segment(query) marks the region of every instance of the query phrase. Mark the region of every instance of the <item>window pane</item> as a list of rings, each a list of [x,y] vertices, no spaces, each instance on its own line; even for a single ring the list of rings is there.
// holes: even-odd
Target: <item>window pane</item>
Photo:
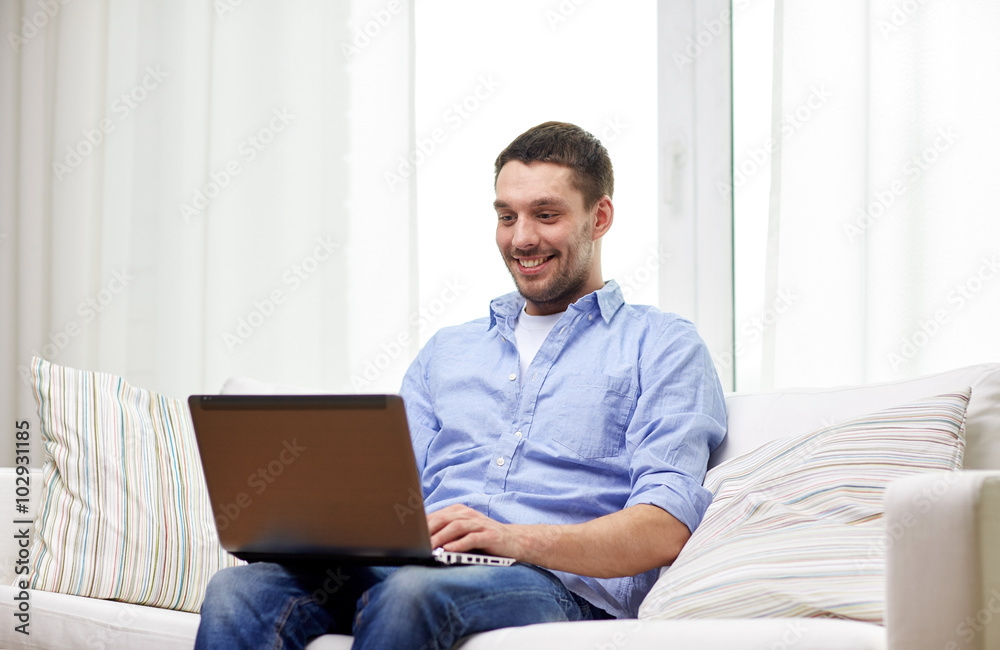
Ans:
[[[781,100],[780,187],[770,196],[774,160],[764,144],[770,134],[773,2],[736,3],[734,22],[734,164],[735,206],[736,386],[738,390],[865,383],[925,375],[1000,358],[1000,340],[994,335],[1000,314],[999,226],[993,189],[1000,165],[995,152],[1000,130],[994,115],[1000,89],[981,82],[1000,73],[1000,55],[991,37],[1000,25],[1000,6],[958,3],[918,4],[904,15],[892,0],[853,0],[840,3],[785,3],[780,40],[783,63],[775,78]],[[772,208],[779,221],[773,260],[767,260],[768,215]],[[775,295],[765,295],[765,273],[773,280]]]
[[[771,178],[770,155],[762,147],[770,136],[773,27],[774,0],[761,0],[752,3],[734,2],[733,27],[733,166],[734,215],[735,377],[736,389],[742,391],[759,389],[762,335],[767,326],[765,309],[764,271],[767,245],[768,199]]]

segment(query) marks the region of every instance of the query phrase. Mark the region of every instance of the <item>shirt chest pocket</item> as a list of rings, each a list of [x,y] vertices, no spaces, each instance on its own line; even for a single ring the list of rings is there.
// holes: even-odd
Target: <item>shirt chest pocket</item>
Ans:
[[[552,434],[553,441],[587,459],[614,457],[620,455],[624,448],[624,433],[636,396],[636,390],[629,379],[604,375],[581,375],[569,378],[557,389],[553,398],[558,405],[557,418],[553,423]]]

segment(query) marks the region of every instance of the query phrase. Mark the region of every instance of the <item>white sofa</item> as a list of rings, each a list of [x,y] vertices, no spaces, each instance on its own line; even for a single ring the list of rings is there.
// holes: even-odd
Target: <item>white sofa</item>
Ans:
[[[887,549],[886,627],[870,623],[824,618],[764,619],[629,620],[547,624],[499,630],[465,639],[463,650],[487,650],[496,648],[613,649],[624,648],[854,650],[888,648],[892,650],[979,650],[1000,649],[1000,364],[982,364],[918,379],[865,386],[728,395],[729,421],[728,439],[712,457],[712,465],[754,449],[767,441],[812,431],[860,415],[931,395],[972,387],[964,470],[943,485],[939,474],[922,474],[894,482],[885,498],[887,530],[906,529]],[[30,636],[14,632],[21,590],[10,586],[19,550],[15,520],[26,516],[14,514],[14,471],[3,467],[0,471],[0,599],[0,648],[109,648],[154,650],[192,647],[198,623],[198,615],[39,591],[29,593]],[[351,637],[328,635],[312,641],[310,650],[350,648]],[[40,486],[40,473],[35,470],[31,482]],[[927,507],[912,507],[920,498]]]

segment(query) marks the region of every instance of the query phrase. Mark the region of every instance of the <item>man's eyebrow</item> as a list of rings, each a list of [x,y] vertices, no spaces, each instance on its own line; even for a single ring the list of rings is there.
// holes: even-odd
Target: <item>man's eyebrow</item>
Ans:
[[[557,197],[543,197],[532,202],[532,207],[542,207],[547,206],[564,207],[569,205],[567,201]]]
[[[533,201],[530,205],[532,207],[544,207],[548,206],[565,207],[569,205],[567,201],[557,197],[543,197]],[[494,201],[493,205],[495,209],[509,208],[510,206],[507,202],[499,199]]]

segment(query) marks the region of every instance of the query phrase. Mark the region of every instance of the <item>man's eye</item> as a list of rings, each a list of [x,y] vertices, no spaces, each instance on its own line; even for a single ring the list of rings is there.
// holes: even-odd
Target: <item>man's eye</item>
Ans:
[[[550,219],[555,217],[556,215],[549,213],[543,213],[538,215],[538,218],[543,219]]]
[[[513,215],[505,214],[498,214],[498,219],[503,222],[509,222],[514,220],[514,216]]]

